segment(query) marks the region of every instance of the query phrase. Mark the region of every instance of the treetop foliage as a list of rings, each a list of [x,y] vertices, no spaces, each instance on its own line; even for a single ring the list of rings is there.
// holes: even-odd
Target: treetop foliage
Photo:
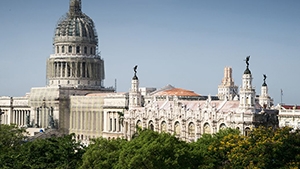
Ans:
[[[221,168],[260,168],[264,169],[275,168],[300,168],[300,134],[299,130],[292,131],[288,128],[275,129],[262,127],[256,128],[247,136],[241,135],[238,130],[228,128],[220,131],[215,134],[203,134],[196,142],[188,143],[180,140],[173,135],[166,133],[160,133],[149,130],[142,130],[130,141],[122,139],[114,139],[110,140],[103,138],[93,139],[88,147],[76,141],[74,135],[67,135],[63,137],[56,137],[45,139],[38,139],[31,142],[26,142],[25,130],[12,125],[0,125],[0,168],[20,168],[24,169],[55,168],[69,168],[92,169],[96,168],[129,169],[141,168],[142,169],[170,168],[174,169]]]

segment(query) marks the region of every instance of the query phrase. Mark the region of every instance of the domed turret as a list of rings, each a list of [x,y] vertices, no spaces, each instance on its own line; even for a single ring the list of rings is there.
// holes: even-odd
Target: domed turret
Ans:
[[[79,0],[71,0],[70,3],[70,8],[68,13],[61,18],[58,22],[55,33],[54,42],[55,43],[76,42],[80,41],[84,43],[88,43],[92,44],[97,45],[98,43],[97,35],[94,26],[93,20],[81,11],[81,1]]]
[[[67,13],[59,20],[55,30],[54,43],[55,53],[51,55],[47,62],[47,73],[48,85],[52,86],[57,85],[70,87],[93,88],[103,88],[104,72],[104,62],[97,53],[98,39],[93,20],[81,11],[81,0],[70,0],[69,12]]]

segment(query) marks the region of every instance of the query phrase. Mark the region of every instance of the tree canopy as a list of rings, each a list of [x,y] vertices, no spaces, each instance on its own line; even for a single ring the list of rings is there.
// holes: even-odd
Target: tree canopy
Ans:
[[[215,134],[204,134],[196,142],[188,143],[180,140],[173,135],[166,133],[160,133],[150,130],[142,130],[130,141],[122,139],[114,139],[110,140],[103,138],[93,139],[87,148],[75,140],[73,134],[60,137],[55,137],[44,139],[38,139],[27,142],[25,130],[14,125],[0,125],[0,168],[14,168],[31,169],[54,168],[58,169],[63,168],[78,168],[82,169],[105,168],[125,169],[136,168],[146,169],[167,168],[177,169],[216,168],[260,168],[264,169],[273,168],[300,168],[300,130],[293,131],[289,128],[282,128],[276,129],[260,127],[253,130],[248,137],[240,134],[238,130],[232,129],[224,129]]]

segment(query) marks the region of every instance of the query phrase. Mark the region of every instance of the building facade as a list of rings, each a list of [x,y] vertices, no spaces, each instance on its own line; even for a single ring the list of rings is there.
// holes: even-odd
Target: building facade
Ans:
[[[252,128],[262,125],[274,127],[278,126],[277,110],[270,110],[272,101],[269,96],[265,78],[262,88],[262,92],[258,99],[252,83],[253,78],[249,66],[249,57],[247,61],[247,66],[242,76],[242,85],[239,92],[232,78],[232,68],[226,67],[224,71],[224,78],[218,88],[218,96],[209,96],[201,95],[189,90],[174,87],[170,85],[160,89],[143,87],[139,86],[139,79],[137,75],[137,65],[134,69],[134,74],[131,80],[131,88],[129,92],[116,93],[113,88],[105,88],[103,84],[104,78],[104,61],[98,53],[98,37],[92,19],[82,12],[81,0],[70,0],[69,11],[58,22],[55,31],[53,46],[55,52],[47,60],[47,86],[34,88],[24,97],[0,97],[1,124],[16,124],[20,127],[26,127],[32,136],[41,131],[45,133],[49,131],[64,134],[75,133],[76,139],[88,144],[90,139],[98,137],[113,138],[125,138],[130,140],[139,128],[146,128],[160,132],[167,132],[175,135],[182,140],[189,141],[195,141],[205,133],[213,134],[226,127],[239,129],[245,136]]]
[[[277,107],[279,111],[278,120],[279,118],[279,126],[282,127],[290,127],[295,130],[298,129],[300,129],[300,106],[294,105],[278,105]]]

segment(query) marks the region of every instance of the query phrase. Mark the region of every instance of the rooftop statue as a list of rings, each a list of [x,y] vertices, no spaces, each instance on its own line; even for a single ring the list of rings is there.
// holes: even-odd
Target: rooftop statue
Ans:
[[[264,73],[263,75],[264,79],[263,79],[265,83],[267,77]]]
[[[267,76],[264,74],[263,75],[263,79],[264,77],[263,82],[263,86],[267,86],[266,81]]]
[[[134,76],[136,76],[137,72],[138,65],[137,65],[133,68],[134,70]]]
[[[137,69],[138,65],[137,65],[133,68],[136,75],[137,72]]]
[[[247,68],[249,65],[250,55],[248,57],[247,55],[245,62],[246,60]]]

